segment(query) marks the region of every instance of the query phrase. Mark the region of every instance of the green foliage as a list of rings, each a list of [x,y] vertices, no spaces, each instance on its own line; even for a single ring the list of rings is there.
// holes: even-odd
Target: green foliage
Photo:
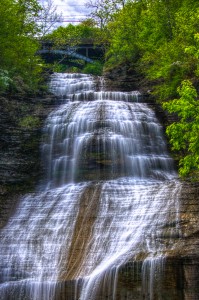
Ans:
[[[98,75],[98,76],[102,75],[103,69],[103,64],[101,62],[97,61],[93,63],[91,63],[86,65],[82,71],[82,72],[87,74]]]
[[[138,66],[138,71],[144,75],[153,85],[153,92],[160,101],[164,101],[177,95],[177,88],[182,81],[192,75],[198,76],[199,72],[198,53],[198,33],[199,11],[199,2],[191,0],[179,0],[175,1],[155,0],[137,0],[139,1],[128,2],[115,16],[114,21],[109,23],[107,27],[109,31],[109,40],[110,46],[107,53],[107,58],[106,67],[110,68],[126,62]]]
[[[95,23],[89,19],[88,20],[81,23],[81,24],[74,26],[76,25],[69,24],[69,25],[65,27],[61,26],[54,30],[52,33],[45,36],[45,40],[52,41],[55,47],[69,46],[74,46],[80,43],[83,41],[87,42],[91,40],[92,42],[97,43],[101,38],[101,30],[95,26]]]
[[[66,71],[67,67],[65,64],[55,62],[54,64],[49,67],[51,68],[53,72],[61,73]]]
[[[139,20],[141,11],[141,7],[143,7],[143,3],[135,2],[137,3],[129,3],[119,12],[115,18],[115,21],[108,24],[109,41],[110,45],[106,55],[107,60],[106,63],[106,67],[113,67],[119,64],[128,62],[135,62],[140,55],[139,51],[138,38],[137,34],[139,25]]]
[[[188,79],[182,82],[181,87],[177,89],[180,96],[180,99],[175,99],[166,103],[162,106],[171,113],[177,113],[180,120],[168,126],[166,131],[170,139],[171,144],[174,151],[179,151],[181,157],[180,162],[180,167],[179,172],[182,177],[189,176],[194,177],[199,174],[199,138],[198,134],[199,130],[199,107],[198,96],[196,90]]]
[[[14,78],[20,76],[23,80],[32,90],[36,89],[40,81],[41,64],[39,58],[34,55],[39,46],[38,43],[34,37],[39,30],[35,21],[37,15],[40,8],[38,4],[37,0],[31,0],[27,1],[23,0],[1,0],[0,5],[0,58],[1,56],[0,65],[0,70],[6,70],[8,80],[5,81],[5,76],[0,74],[1,79],[0,86],[0,92],[10,88],[10,86],[14,85]]]

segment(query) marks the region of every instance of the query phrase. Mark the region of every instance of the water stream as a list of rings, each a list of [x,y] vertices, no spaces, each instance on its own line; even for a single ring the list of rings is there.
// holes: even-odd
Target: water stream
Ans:
[[[160,280],[164,267],[164,262],[168,252],[174,249],[173,239],[179,234],[178,221],[178,200],[180,193],[180,186],[172,160],[168,154],[162,128],[153,111],[142,101],[140,93],[136,91],[125,93],[104,91],[103,81],[97,91],[95,81],[91,76],[82,74],[53,74],[50,87],[63,103],[47,117],[43,133],[42,156],[46,173],[40,192],[22,197],[14,215],[0,233],[0,300],[95,300],[154,299],[157,273]],[[128,276],[131,287],[120,287],[120,273],[123,268]],[[136,287],[137,273],[141,274],[141,282]],[[127,273],[130,265],[131,272]]]

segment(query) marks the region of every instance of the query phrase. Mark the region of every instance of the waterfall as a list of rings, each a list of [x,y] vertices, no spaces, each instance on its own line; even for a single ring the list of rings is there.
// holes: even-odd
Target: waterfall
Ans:
[[[46,173],[42,187],[38,192],[23,197],[16,210],[0,233],[0,300],[106,300],[155,299],[156,289],[161,294],[158,285],[161,279],[167,254],[175,249],[173,240],[179,236],[178,217],[178,200],[180,193],[180,186],[172,160],[168,154],[162,128],[152,110],[145,104],[139,92],[108,92],[101,88],[97,92],[96,83],[92,76],[81,74],[54,74],[51,79],[50,90],[62,100],[60,106],[50,114],[46,121],[43,132],[42,157]],[[126,276],[132,287],[121,286],[121,276]],[[139,275],[141,282],[136,286]]]

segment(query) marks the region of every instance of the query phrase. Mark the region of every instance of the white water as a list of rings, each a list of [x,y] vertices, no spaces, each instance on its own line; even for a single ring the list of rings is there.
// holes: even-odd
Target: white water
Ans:
[[[22,199],[15,213],[1,232],[0,261],[1,271],[0,299],[5,300],[24,299],[45,300],[56,299],[77,300],[134,299],[127,293],[118,291],[118,279],[120,267],[130,262],[134,263],[142,261],[142,279],[141,290],[138,299],[143,299],[143,293],[152,300],[154,296],[154,277],[158,267],[163,265],[167,252],[174,249],[172,237],[178,234],[178,226],[169,227],[168,224],[178,224],[178,199],[180,192],[180,185],[177,180],[172,160],[168,155],[161,127],[157,120],[153,111],[144,104],[138,102],[140,97],[138,92],[125,93],[115,92],[95,91],[95,85],[92,77],[86,75],[56,74],[52,77],[51,90],[63,100],[63,104],[48,117],[44,130],[44,139],[42,150],[46,168],[46,180],[42,192],[27,196]],[[70,282],[64,294],[59,293],[60,282]]]

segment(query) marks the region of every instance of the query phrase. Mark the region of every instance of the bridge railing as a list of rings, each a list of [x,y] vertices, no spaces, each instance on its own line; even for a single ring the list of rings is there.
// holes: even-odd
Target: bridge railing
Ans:
[[[79,59],[89,63],[93,63],[96,59],[99,60],[99,58],[103,58],[104,54],[104,49],[103,45],[98,45],[92,44],[93,40],[91,39],[81,39],[82,44],[80,44],[80,39],[71,39],[67,41],[65,45],[63,44],[59,46],[53,43],[52,41],[48,40],[42,40],[40,41],[41,45],[41,49],[36,53],[42,56],[46,59],[46,56],[54,56],[54,60],[56,60],[56,56],[62,57],[66,60],[68,56],[68,58]],[[79,41],[78,45],[77,41]]]
[[[67,57],[71,57],[73,58],[82,60],[89,63],[93,63],[94,61],[94,60],[90,58],[80,54],[73,50],[72,49],[68,50],[60,50],[52,49],[50,50],[46,49],[42,49],[38,51],[37,54],[42,55],[42,54],[53,55],[60,55],[65,56],[65,59],[67,55]]]

